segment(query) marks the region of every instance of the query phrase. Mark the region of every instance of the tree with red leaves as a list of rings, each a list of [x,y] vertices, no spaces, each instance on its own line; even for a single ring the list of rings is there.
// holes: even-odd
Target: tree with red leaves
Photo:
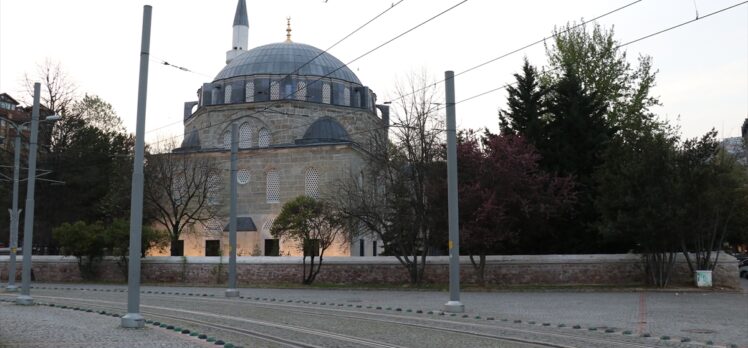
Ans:
[[[520,136],[504,134],[499,135],[486,132],[480,137],[471,131],[460,135],[457,146],[460,213],[461,244],[471,260],[481,285],[485,284],[484,271],[487,254],[505,252],[516,239],[528,221],[546,221],[551,217],[571,206],[575,200],[574,185],[572,177],[561,177],[549,174],[540,169],[538,164],[540,157],[533,146],[528,143]]]

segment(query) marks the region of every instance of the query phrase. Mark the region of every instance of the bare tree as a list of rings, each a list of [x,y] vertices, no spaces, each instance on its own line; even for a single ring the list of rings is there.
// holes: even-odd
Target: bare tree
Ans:
[[[365,231],[373,234],[385,243],[385,252],[395,256],[408,271],[412,283],[417,284],[423,280],[426,257],[440,236],[446,229],[437,222],[443,213],[435,212],[435,207],[443,207],[431,199],[439,177],[446,176],[446,171],[437,171],[443,158],[443,118],[439,116],[440,92],[424,73],[410,75],[404,84],[397,86],[393,113],[395,121],[391,127],[392,140],[388,139],[387,132],[373,131],[367,159],[367,168],[361,176],[367,178],[366,182],[360,178],[340,184],[338,209],[361,225]]]
[[[156,221],[165,227],[170,234],[171,246],[170,250],[172,256],[179,256],[178,241],[187,228],[197,223],[204,225],[216,216],[216,199],[219,189],[219,175],[221,171],[216,161],[209,157],[194,153],[174,152],[170,150],[176,148],[176,142],[170,142],[156,153],[147,156],[145,170],[144,200]]]
[[[36,76],[31,77],[26,73],[24,77],[26,90],[28,97],[24,97],[24,102],[30,106],[33,99],[34,85],[35,82],[41,82],[43,90],[40,97],[41,103],[54,113],[61,115],[65,114],[76,98],[76,93],[77,87],[69,78],[62,68],[61,64],[47,59],[45,62],[37,65],[37,69]]]

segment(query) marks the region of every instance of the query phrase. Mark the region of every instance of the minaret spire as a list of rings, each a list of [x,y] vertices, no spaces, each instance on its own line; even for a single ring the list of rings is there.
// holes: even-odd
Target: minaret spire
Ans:
[[[292,17],[287,17],[287,26],[286,33],[287,31],[286,37],[286,41],[284,41],[288,43],[292,42],[291,39],[291,31],[292,31],[290,22],[291,18]]]
[[[226,61],[227,64],[246,50],[248,45],[248,33],[249,25],[248,21],[247,8],[245,0],[238,0],[233,23],[233,28],[232,49],[227,52]]]

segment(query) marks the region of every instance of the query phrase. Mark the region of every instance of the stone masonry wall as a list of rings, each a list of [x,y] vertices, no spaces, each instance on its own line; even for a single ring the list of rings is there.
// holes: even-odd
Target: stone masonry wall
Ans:
[[[489,256],[486,265],[486,283],[492,285],[567,285],[644,286],[646,279],[640,256],[632,254],[616,255],[573,255]],[[142,280],[147,283],[222,284],[226,278],[228,259],[215,257],[148,257],[142,260]],[[408,273],[394,257],[330,257],[325,259],[317,281],[338,284],[408,284]],[[301,259],[297,257],[239,257],[237,263],[239,285],[301,282]],[[33,256],[33,271],[36,282],[71,282],[82,281],[75,258],[56,256]],[[736,260],[728,255],[722,255],[713,275],[713,282],[716,287],[729,288],[740,288]],[[429,283],[448,283],[448,257],[428,257],[425,280]],[[99,281],[123,282],[125,280],[114,259],[103,262]],[[693,277],[689,274],[687,266],[681,256],[677,264],[673,280],[673,285],[688,286],[693,284]],[[461,283],[474,284],[478,279],[468,258],[464,256],[461,260]],[[8,256],[0,256],[0,280],[7,281]],[[17,277],[20,283],[20,259]]]

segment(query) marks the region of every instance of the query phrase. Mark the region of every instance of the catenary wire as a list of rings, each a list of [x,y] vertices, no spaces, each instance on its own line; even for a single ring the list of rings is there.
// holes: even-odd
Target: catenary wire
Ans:
[[[318,82],[339,70],[368,55],[401,37],[447,13],[468,1],[469,0],[462,0],[454,5],[423,21],[411,28],[389,40],[388,40],[354,59],[344,64],[330,72],[318,78],[305,86],[302,90],[307,88],[313,83]],[[220,122],[196,129],[197,130],[202,130],[218,126],[227,125],[234,121],[230,118],[226,121]],[[256,111],[244,116],[249,117],[269,110],[273,106],[278,104],[276,103],[272,103],[259,110]],[[278,103],[284,102],[284,100],[298,93],[297,91],[284,96]],[[155,143],[166,141],[180,137],[181,136],[174,136],[159,140],[158,139]],[[245,111],[240,111],[236,113],[244,112]]]
[[[391,10],[401,3],[406,0],[400,0],[378,14],[342,38],[300,66],[290,73],[286,74],[281,80],[283,80],[299,72],[303,68],[341,43]],[[171,66],[183,71],[191,72],[211,78],[213,77],[204,74],[195,72],[187,68],[170,64],[162,59],[158,59],[162,64]],[[177,121],[145,132],[147,134],[162,129],[181,123],[181,121]],[[269,96],[271,85],[266,92]]]

